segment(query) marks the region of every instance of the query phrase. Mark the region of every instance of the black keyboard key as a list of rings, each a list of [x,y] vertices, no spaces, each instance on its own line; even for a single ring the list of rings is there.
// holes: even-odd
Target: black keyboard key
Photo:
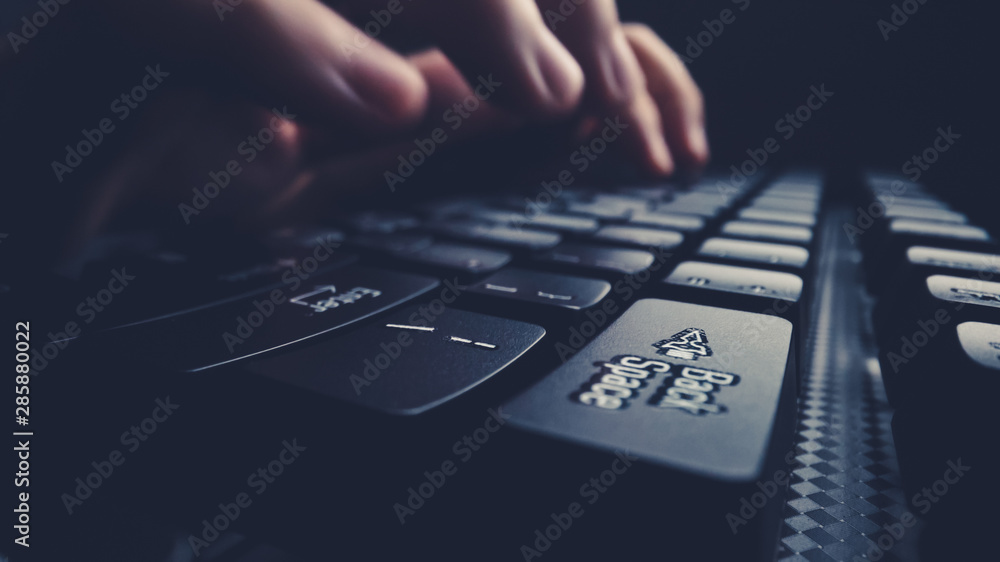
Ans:
[[[351,241],[354,245],[386,254],[390,260],[401,260],[407,263],[425,267],[432,273],[448,276],[453,274],[468,275],[480,275],[495,271],[508,264],[512,258],[511,254],[503,250],[450,242],[436,241],[429,235],[404,233],[394,234],[363,234],[352,237]]]
[[[972,225],[946,223],[899,218],[892,220],[889,226],[889,236],[895,235],[958,240],[976,242],[986,242],[990,241],[989,233],[982,228]]]
[[[653,228],[617,225],[610,225],[602,228],[593,235],[594,239],[606,242],[622,244],[644,248],[652,248],[670,249],[681,245],[684,240],[684,235],[678,232]]]
[[[924,246],[913,246],[908,249],[906,254],[908,263],[914,266],[923,266],[951,270],[971,272],[981,272],[985,274],[1000,275],[1000,254],[993,254],[978,252],[971,252]]]
[[[398,255],[404,255],[413,253],[431,246],[433,239],[430,235],[411,233],[367,233],[350,237],[349,244],[377,252]]]
[[[405,260],[434,268],[441,268],[446,272],[454,272],[470,275],[480,275],[496,271],[508,264],[512,258],[510,253],[502,250],[478,247],[469,245],[446,242],[435,242],[429,246],[399,257]]]
[[[973,252],[925,246],[912,246],[907,249],[901,264],[882,277],[869,280],[869,288],[874,295],[881,295],[888,289],[905,294],[920,290],[919,286],[928,277],[935,274],[963,276],[976,276],[987,280],[1000,273],[1000,254]]]
[[[617,191],[625,195],[629,195],[650,201],[659,201],[669,198],[676,190],[675,188],[663,186],[627,186],[617,188]]]
[[[523,226],[546,230],[553,230],[578,234],[584,234],[596,231],[599,226],[599,222],[593,218],[560,214],[539,212],[535,213],[523,213],[493,209],[478,209],[470,214],[475,218],[518,227]]]
[[[800,246],[716,237],[705,240],[697,252],[699,256],[744,262],[748,262],[800,269],[806,268],[809,258],[809,250]]]
[[[615,473],[634,495],[599,521],[600,536],[628,536],[636,552],[653,552],[665,541],[684,545],[684,560],[764,560],[773,557],[773,544],[761,547],[761,537],[776,537],[783,501],[770,501],[734,535],[730,514],[777,474],[784,478],[792,470],[783,458],[791,448],[795,379],[791,323],[775,317],[664,300],[642,298],[617,320],[553,372],[502,406],[514,427],[526,432],[508,457],[533,460],[530,498],[563,489],[544,505],[551,505],[584,482],[597,483],[602,470]],[[614,559],[621,545],[588,538],[580,540],[570,560]],[[623,475],[624,452],[633,468]],[[564,542],[559,545],[563,552],[575,547]]]
[[[730,236],[759,240],[765,240],[806,245],[812,241],[813,231],[807,227],[785,224],[736,220],[725,223],[721,229],[721,233]]]
[[[733,205],[736,201],[736,196],[732,194],[718,189],[709,187],[707,190],[678,193],[670,203],[683,204],[690,204],[695,206],[716,207],[720,209],[727,208]]]
[[[649,268],[656,260],[652,253],[642,250],[579,244],[565,243],[537,257],[537,261],[558,265],[568,269],[587,269],[619,274],[634,274]]]
[[[955,326],[964,323],[1000,324],[1000,282],[983,280],[976,276],[964,277],[935,274],[927,277],[915,285],[908,284],[890,292],[877,305],[874,312],[874,321],[879,348],[882,373],[888,397],[893,404],[897,405],[932,391],[932,380],[943,372],[948,372],[950,378],[961,377],[960,372],[951,365],[960,357]]]
[[[650,208],[650,201],[645,198],[626,194],[606,193],[598,193],[593,196],[592,202],[599,205],[621,208],[626,208],[630,210],[634,213],[646,211]]]
[[[363,212],[351,217],[347,222],[357,230],[361,232],[372,233],[391,233],[415,228],[421,225],[420,220],[415,216],[405,213],[385,211],[372,211],[368,212]]]
[[[1000,283],[985,281],[981,279],[965,278],[943,275],[933,275],[926,278],[927,289],[934,298],[942,301],[994,307],[1000,309]]]
[[[819,208],[819,203],[817,200],[809,199],[789,198],[780,196],[763,195],[754,199],[751,206],[757,208],[779,210],[792,212],[813,214],[817,212]]]
[[[749,207],[741,210],[738,214],[739,218],[745,220],[781,223],[786,223],[806,227],[813,227],[816,223],[816,218],[815,214],[757,207]]]
[[[480,282],[468,287],[468,291],[477,294],[571,310],[579,310],[588,308],[597,304],[610,292],[612,286],[607,281],[512,268],[508,268],[497,273]]]
[[[823,190],[821,186],[817,181],[807,182],[784,181],[780,180],[770,185],[762,191],[762,195],[774,196],[817,201],[821,199]]]
[[[434,231],[444,235],[464,240],[479,242],[515,249],[542,250],[554,247],[561,241],[561,236],[556,233],[537,230],[531,230],[475,221],[454,220],[427,226]]]
[[[343,243],[346,239],[345,233],[338,229],[318,227],[292,227],[273,230],[264,238],[265,245],[276,251],[303,250],[311,250],[320,245],[335,245]]]
[[[999,253],[995,244],[987,231],[977,226],[966,224],[960,224],[897,218],[888,222],[887,226],[878,227],[887,224],[883,221],[874,226],[871,233],[865,234],[863,247],[868,286],[873,293],[878,294],[883,288],[884,282],[893,278],[894,272],[904,263],[906,251],[913,246],[932,246],[964,251]]]
[[[991,322],[973,321],[962,321],[962,316],[947,308],[943,308],[918,321],[901,325],[895,335],[895,341],[887,338],[880,347],[879,360],[888,397],[896,407],[932,406],[941,399],[941,385],[946,382],[954,387],[975,389],[976,396],[994,396],[1000,389],[1000,310],[990,316]]]
[[[901,204],[897,202],[887,205],[885,212],[885,217],[891,219],[895,218],[921,220],[939,222],[958,224],[964,224],[968,223],[968,219],[964,214],[949,210],[925,206]]]
[[[732,206],[736,201],[736,196],[717,190],[709,190],[709,191],[681,193],[675,196],[672,200],[656,205],[656,211],[692,214],[709,217],[715,217],[724,210]]]
[[[656,206],[656,212],[672,213],[677,214],[691,214],[701,216],[709,219],[718,217],[725,208],[724,205],[690,201],[670,201],[672,202],[662,203]]]
[[[803,284],[802,279],[796,275],[759,269],[707,263],[694,261],[687,261],[678,265],[665,281],[672,286],[693,287],[759,297],[779,299],[797,303],[802,296]]]
[[[263,294],[184,314],[177,314],[136,325],[127,326],[105,333],[108,338],[126,338],[124,345],[134,346],[134,357],[148,356],[150,360],[186,371],[196,371],[242,359],[339,329],[409,301],[438,286],[438,280],[427,277],[356,266],[349,266],[326,273],[311,276],[306,281],[280,287]]]
[[[160,317],[223,304],[259,294],[355,263],[358,259],[357,255],[339,250],[339,241],[314,240],[311,247],[305,238],[291,237],[278,240],[273,238],[265,241],[268,248],[258,248],[256,261],[244,262],[240,260],[214,260],[209,256],[195,256],[168,251],[118,260],[114,257],[87,265],[81,287],[108,284],[113,277],[116,283],[127,283],[116,297],[114,306],[93,305],[87,307],[86,322],[96,329],[106,329],[139,322],[146,322]]]
[[[932,209],[949,210],[950,208],[948,204],[931,195],[921,196],[911,196],[895,197],[891,195],[877,198],[887,208],[897,205],[909,207],[920,207]]]
[[[626,220],[631,214],[634,208],[630,205],[597,203],[593,202],[569,202],[566,207],[566,212],[592,217],[603,220]]]
[[[799,304],[803,296],[803,278],[791,273],[694,261],[686,261],[678,265],[664,281],[665,294],[670,297],[704,304],[722,306],[754,313],[775,314],[798,324],[802,321]]]
[[[966,356],[981,367],[989,371],[988,376],[993,379],[991,385],[996,385],[1000,378],[1000,324],[988,324],[980,322],[964,322],[956,326],[957,335],[960,345]]]
[[[251,363],[248,370],[335,398],[394,415],[416,415],[456,398],[499,373],[537,343],[546,332],[540,326],[449,308],[431,316],[418,305],[403,308],[347,335]]]
[[[629,221],[631,225],[646,226],[676,230],[684,232],[696,232],[700,231],[704,228],[706,223],[703,217],[696,215],[673,213],[642,211],[644,212],[633,213]]]
[[[569,359],[565,364],[504,406],[517,427],[607,450],[626,449],[645,460],[707,478],[751,483],[760,477],[775,429],[774,424],[790,364],[792,326],[783,319],[705,306],[655,299],[639,300],[599,336]]]

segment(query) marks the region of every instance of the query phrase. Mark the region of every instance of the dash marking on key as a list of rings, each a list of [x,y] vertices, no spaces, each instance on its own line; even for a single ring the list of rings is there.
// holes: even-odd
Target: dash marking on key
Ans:
[[[427,332],[431,332],[435,331],[435,328],[431,327],[416,326],[393,324],[387,324],[386,327],[391,328],[403,329],[423,331]]]
[[[486,289],[495,290],[504,292],[513,293],[517,292],[517,287],[509,287],[503,286],[487,283],[485,286]]]

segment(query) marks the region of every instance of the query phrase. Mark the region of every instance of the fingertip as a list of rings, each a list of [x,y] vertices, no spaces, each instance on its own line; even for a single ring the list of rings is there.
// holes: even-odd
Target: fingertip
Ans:
[[[706,132],[704,126],[700,125],[693,125],[688,128],[686,136],[689,160],[691,164],[701,169],[708,164],[710,157],[710,150]]]
[[[532,80],[533,95],[528,101],[530,111],[541,117],[561,117],[573,112],[580,104],[584,90],[584,74],[582,68],[568,51],[552,36],[542,38],[533,55],[534,67],[539,75]]]
[[[377,120],[380,129],[399,130],[408,128],[418,123],[426,114],[430,97],[428,84],[416,67],[404,59],[394,57],[382,57],[377,61],[371,60],[358,64],[350,80],[360,102],[367,106]]]
[[[675,158],[667,144],[658,110],[655,103],[648,94],[640,94],[626,110],[628,116],[626,120],[633,125],[634,129],[633,137],[640,152],[642,161],[649,174],[656,176],[667,176],[672,174],[676,168]]]
[[[603,103],[611,107],[627,105],[633,101],[641,89],[645,87],[641,69],[631,49],[623,32],[619,31],[611,36],[605,48],[601,49],[598,57],[601,70],[599,91]]]
[[[660,132],[651,132],[646,142],[647,148],[647,160],[650,171],[655,175],[668,176],[673,174],[676,168],[675,162]]]

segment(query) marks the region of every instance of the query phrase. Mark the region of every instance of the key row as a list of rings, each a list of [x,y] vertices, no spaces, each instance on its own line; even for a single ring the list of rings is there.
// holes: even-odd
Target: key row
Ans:
[[[987,392],[1000,389],[1000,249],[986,229],[972,223],[965,214],[951,209],[948,204],[924,186],[891,176],[869,175],[865,187],[867,202],[858,208],[859,221],[845,230],[861,240],[857,243],[863,248],[869,289],[876,298],[873,321],[880,352],[879,359],[887,394],[891,402],[899,408],[912,403],[932,403],[939,395],[941,377],[948,377],[952,384]]]

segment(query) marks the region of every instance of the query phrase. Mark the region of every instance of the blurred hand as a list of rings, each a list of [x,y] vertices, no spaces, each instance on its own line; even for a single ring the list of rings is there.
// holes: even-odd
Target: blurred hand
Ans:
[[[355,0],[337,5],[342,13],[361,13],[367,33],[318,0],[176,0],[168,2],[102,0],[101,6],[128,39],[171,62],[199,68],[206,83],[169,89],[156,99],[134,141],[99,180],[88,208],[83,210],[78,235],[94,234],[113,216],[139,202],[165,205],[176,218],[177,204],[190,202],[192,190],[208,181],[208,172],[222,169],[248,135],[269,127],[275,138],[248,163],[241,156],[242,171],[226,189],[228,203],[217,205],[255,220],[276,216],[286,218],[316,210],[316,190],[345,190],[379,181],[397,158],[441,123],[442,113],[469,96],[484,82],[498,84],[465,125],[448,134],[448,144],[538,123],[585,121],[586,116],[619,116],[629,125],[625,132],[630,153],[651,175],[669,175],[679,166],[698,169],[708,161],[701,94],[678,57],[646,26],[620,23],[614,0]],[[398,54],[377,40],[383,29],[394,27],[434,48],[411,55]],[[276,117],[271,108],[287,108],[286,117]]]

